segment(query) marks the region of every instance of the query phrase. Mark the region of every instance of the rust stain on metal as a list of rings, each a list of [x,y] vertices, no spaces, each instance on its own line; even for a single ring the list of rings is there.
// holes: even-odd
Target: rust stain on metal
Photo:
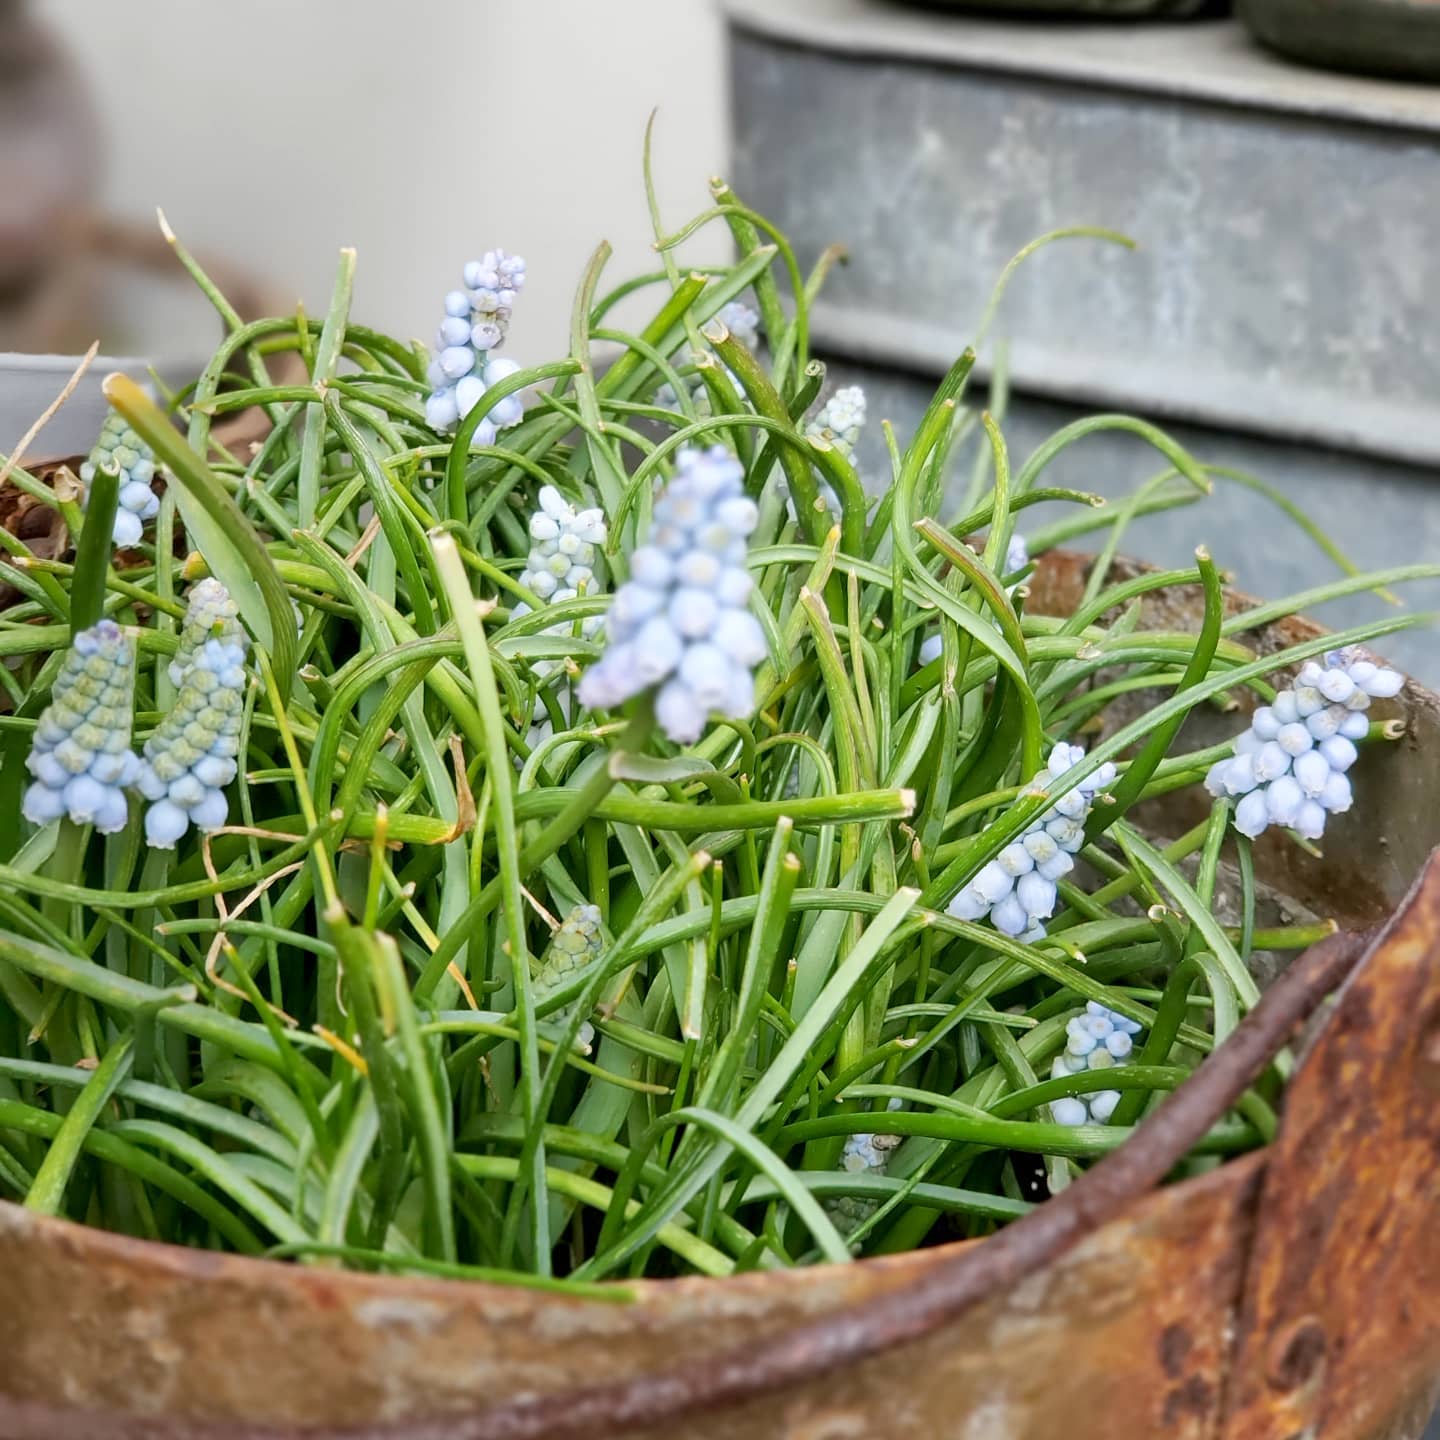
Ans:
[[[1282,1129],[1268,1156],[1226,1407],[1225,1440],[1286,1440],[1300,1432],[1332,1440],[1384,1440],[1419,1433],[1409,1418],[1433,1402],[1440,1376],[1440,1108],[1435,1102],[1440,996],[1440,861],[1432,860],[1422,881],[1342,995],[1289,1090]]]
[[[1182,1324],[1173,1324],[1162,1330],[1158,1350],[1162,1368],[1167,1377],[1176,1378],[1183,1373],[1185,1364],[1193,1346],[1193,1338],[1189,1330]]]
[[[1141,1433],[1195,1440],[1214,1434],[1229,1326],[1237,1303],[1265,1156],[1256,1154],[1197,1180],[1147,1195],[1356,963],[1359,941],[1337,935],[1306,952],[1199,1072],[1135,1136],[1053,1201],[989,1240],[841,1268],[639,1286],[640,1303],[620,1308],[475,1285],[310,1271],[264,1262],[161,1248],[0,1207],[0,1265],[17,1303],[0,1316],[0,1352],[11,1364],[0,1380],[0,1435],[61,1440],[144,1434],[150,1440],[273,1440],[302,1433],[314,1440],[514,1440],[520,1437],[635,1435],[662,1424],[667,1434],[711,1440],[736,1434],[791,1440],[817,1412],[857,1417],[877,1435],[952,1433],[956,1416],[991,1414],[1005,1440],[1074,1430],[1077,1415],[1106,1416],[1112,1395],[1122,1393]],[[378,1323],[378,1309],[402,1301],[434,1311],[426,1327]],[[145,1340],[113,1321],[118,1314],[149,1317]],[[545,1337],[559,1314],[569,1329],[563,1345]],[[1155,1336],[1170,1332],[1168,1367],[1158,1359]]]

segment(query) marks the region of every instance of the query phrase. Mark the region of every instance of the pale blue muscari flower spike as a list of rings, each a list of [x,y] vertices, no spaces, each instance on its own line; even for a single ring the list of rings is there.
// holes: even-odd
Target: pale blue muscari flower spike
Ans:
[[[986,865],[952,899],[946,911],[957,919],[976,922],[988,917],[997,930],[1029,942],[1045,935],[1044,922],[1053,913],[1058,900],[1057,882],[1074,867],[1073,855],[1084,847],[1085,823],[1096,797],[1115,780],[1117,772],[1113,763],[1106,762],[1048,809]],[[1042,789],[1084,759],[1084,748],[1060,742],[1053,748],[1046,767],[1033,778],[1032,786]]]
[[[585,969],[602,954],[605,948],[601,910],[593,904],[583,904],[574,908],[554,932],[544,954],[538,958],[530,956],[533,998],[538,1003]],[[573,1017],[575,1008],[572,1004],[546,1017],[546,1023],[564,1028]],[[594,1035],[594,1027],[587,1018],[576,1035],[579,1046],[588,1054]]]
[[[893,1151],[902,1143],[903,1137],[895,1134],[854,1133],[847,1137],[841,1154],[841,1169],[850,1174],[885,1175]],[[824,1207],[841,1235],[849,1235],[879,1209],[879,1201],[861,1196],[837,1196],[827,1200]],[[901,1108],[901,1100],[892,1097],[886,1108],[892,1112]]]
[[[498,249],[464,265],[464,288],[449,292],[427,376],[433,388],[426,402],[426,422],[436,431],[450,430],[475,406],[489,388],[521,369],[517,362],[490,354],[505,341],[514,302],[525,281],[525,261]],[[493,444],[498,429],[517,424],[523,414],[523,401],[519,393],[501,399],[476,429],[475,440],[481,444]]]
[[[1357,757],[1355,742],[1365,737],[1369,724],[1365,714],[1372,698],[1391,698],[1399,693],[1405,683],[1402,673],[1373,663],[1356,646],[1326,652],[1323,662],[1306,661],[1295,684],[1279,692],[1272,704],[1254,710],[1249,728],[1236,739],[1234,756],[1213,765],[1204,782],[1211,795],[1237,799],[1233,823],[1242,834],[1254,839],[1272,825],[1289,828],[1308,841],[1322,838],[1329,815],[1351,809],[1354,794],[1347,773]]]
[[[836,390],[806,426],[806,437],[818,439],[836,447],[848,458],[852,457],[866,421],[867,402],[864,390],[859,386],[849,386]]]
[[[104,421],[96,444],[79,470],[79,477],[84,484],[87,504],[90,486],[99,468],[118,472],[119,494],[112,535],[116,546],[133,546],[141,540],[145,523],[158,515],[160,500],[151,488],[155,467],[153,452],[123,416],[112,410]]]
[[[44,824],[66,815],[77,824],[92,824],[103,834],[123,830],[129,815],[124,789],[134,782],[139,764],[130,747],[133,718],[134,655],[132,643],[115,622],[105,619],[77,634],[55,683],[51,702],[38,719],[27,767],[35,778],[24,794],[21,813],[34,824]]]
[[[471,261],[464,267],[463,280],[470,293],[473,311],[471,340],[477,350],[488,351],[496,348],[503,342],[517,294],[524,287],[526,267],[524,259],[498,249],[486,252],[480,261]]]
[[[528,527],[532,546],[519,580],[548,606],[598,592],[595,568],[598,548],[605,543],[608,532],[603,510],[596,508],[577,510],[553,486],[546,485],[539,490],[540,508],[533,513]],[[553,733],[545,701],[537,697],[528,742],[532,749]],[[581,621],[581,636],[591,640],[604,626],[604,617],[596,613]],[[540,659],[530,665],[537,678],[544,680],[561,668],[558,660]],[[547,628],[541,633],[562,637],[572,635],[572,625],[563,623]],[[512,616],[519,617],[530,612],[530,606],[521,600],[512,607]],[[568,714],[567,697],[560,697],[561,710]]]
[[[577,511],[553,486],[545,485],[539,491],[540,508],[533,513],[529,525],[531,548],[519,582],[543,601],[556,604],[579,597],[580,592],[594,593],[596,547],[604,544],[608,534],[604,511],[596,507]],[[529,607],[522,601],[514,607],[514,614],[528,613]]]
[[[196,583],[189,593],[186,614],[183,621],[176,654],[168,666],[168,677],[177,688],[183,686],[185,677],[201,647],[210,639],[245,642],[238,618],[238,606],[222,582],[211,576]]]
[[[749,718],[754,708],[753,670],[767,654],[764,633],[748,606],[753,584],[746,568],[747,540],[758,520],[758,508],[743,492],[743,468],[727,450],[717,446],[707,450],[684,449],[677,455],[677,474],[655,505],[650,539],[629,556],[631,577],[616,593],[607,617],[608,647],[580,680],[579,697],[592,710],[612,709],[628,699],[657,687],[656,716],[663,731],[674,741],[688,744],[698,739],[712,710],[735,719]]]
[[[852,459],[866,420],[866,398],[862,386],[851,386],[836,390],[806,426],[806,437],[835,447],[848,459]],[[819,499],[828,513],[833,516],[840,515],[841,503],[833,487],[821,477],[818,484]],[[787,498],[787,512],[792,520],[797,518],[793,496]]]
[[[716,317],[735,338],[752,352],[758,348],[760,336],[760,316],[755,309],[742,301],[732,300],[721,308]]]
[[[1065,1051],[1052,1062],[1051,1078],[1082,1074],[1088,1070],[1113,1068],[1125,1064],[1133,1052],[1134,1038],[1143,1029],[1140,1025],[1096,1001],[1088,1001],[1085,1013],[1072,1017],[1066,1024],[1067,1042]],[[1051,1115],[1057,1123],[1067,1125],[1108,1122],[1120,1102],[1120,1090],[1106,1089],[1051,1102]]]
[[[228,803],[223,790],[235,778],[247,677],[246,644],[227,594],[216,580],[194,587],[182,631],[182,653],[187,654],[176,683],[180,689],[172,708],[145,744],[135,784],[150,803],[145,816],[147,842],[154,848],[171,849],[192,825],[204,833],[222,828],[228,818]],[[196,641],[187,653],[183,651],[186,636]],[[209,638],[200,638],[209,624]]]

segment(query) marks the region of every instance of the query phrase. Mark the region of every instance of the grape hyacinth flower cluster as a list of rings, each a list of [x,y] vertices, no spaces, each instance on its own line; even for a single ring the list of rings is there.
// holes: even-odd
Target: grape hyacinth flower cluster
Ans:
[[[760,316],[756,310],[742,301],[732,300],[722,307],[715,317],[736,340],[753,352],[758,348],[760,336]]]
[[[1140,1025],[1098,1002],[1088,1001],[1085,1014],[1072,1017],[1066,1024],[1067,1041],[1066,1050],[1053,1061],[1050,1078],[1060,1078],[1093,1070],[1113,1068],[1124,1064],[1133,1051],[1133,1037],[1141,1033]],[[1056,1123],[1067,1125],[1108,1122],[1120,1102],[1121,1092],[1113,1088],[1076,1096],[1064,1097],[1050,1103],[1051,1114]]]
[[[1234,757],[1215,763],[1206,777],[1206,787],[1214,797],[1238,797],[1233,823],[1240,833],[1255,839],[1271,825],[1288,827],[1305,840],[1320,840],[1330,814],[1348,811],[1354,798],[1347,772],[1358,757],[1355,743],[1369,730],[1366,712],[1372,699],[1397,696],[1405,681],[1401,673],[1368,660],[1356,647],[1326,652],[1323,664],[1310,660],[1301,667],[1297,683],[1279,692],[1272,704],[1254,710],[1249,728],[1236,739]]]
[[[1030,556],[1027,543],[1023,535],[1015,532],[1009,539],[1003,574],[1015,574],[1030,564]],[[923,640],[918,653],[919,663],[923,666],[939,658],[942,652],[942,640],[938,634],[932,634]],[[1006,594],[1013,597],[1018,586],[1019,582],[1006,589]]]
[[[100,469],[119,473],[119,493],[112,534],[116,546],[133,546],[140,541],[145,524],[158,514],[160,500],[150,487],[155,471],[153,452],[124,418],[112,411],[103,423],[99,437],[87,460],[80,466],[79,477],[86,486],[85,495],[88,502],[90,484]]]
[[[222,582],[211,576],[196,582],[189,594],[177,650],[168,667],[168,676],[177,689],[181,687],[201,647],[211,638],[245,644],[238,617],[238,606]]]
[[[539,959],[531,956],[531,975],[534,1000],[540,1002],[599,958],[605,947],[600,908],[592,904],[583,904],[574,908],[554,932],[544,953]],[[587,1018],[581,1025],[577,1037],[580,1047],[588,1053],[593,1041],[594,1028]],[[573,1017],[575,1006],[571,1004],[545,1018],[563,1029]]]
[[[581,593],[593,593],[595,547],[604,544],[608,533],[604,512],[598,507],[577,511],[554,486],[546,485],[539,490],[540,509],[533,513],[528,527],[532,544],[525,569],[519,577],[520,583],[545,602],[556,604],[577,598]],[[513,608],[516,614],[528,613],[529,607],[522,601]]]
[[[836,390],[806,426],[807,437],[824,441],[838,449],[847,457],[852,457],[866,421],[867,402],[864,390],[859,386],[849,386]]]
[[[845,1173],[855,1175],[885,1175],[892,1154],[902,1142],[903,1137],[895,1134],[854,1133],[847,1137],[842,1152],[840,1166]],[[879,1202],[866,1196],[841,1196],[829,1198],[824,1206],[841,1235],[849,1235],[879,1209]],[[893,1112],[901,1107],[901,1100],[893,1097],[887,1104],[887,1109]]]
[[[528,527],[532,546],[519,582],[547,604],[559,604],[595,590],[596,547],[604,544],[608,533],[603,511],[599,507],[577,511],[554,487],[546,485],[539,490],[540,508],[533,513]],[[537,696],[527,743],[533,749],[553,732],[544,701]],[[581,634],[587,639],[593,638],[603,626],[603,617],[596,613],[581,621]],[[539,679],[544,680],[559,668],[556,661],[541,658],[530,666]],[[543,634],[563,636],[572,633],[569,624],[548,627]],[[512,615],[518,617],[530,613],[531,606],[520,600],[512,607]],[[568,695],[560,696],[561,709],[568,715]]]
[[[806,437],[834,446],[848,459],[852,458],[866,419],[866,398],[862,387],[852,386],[837,390],[806,425]],[[841,511],[841,503],[832,485],[822,477],[818,483],[818,495],[827,513],[837,517]],[[787,499],[787,512],[792,520],[797,518],[793,496]]]
[[[437,332],[435,355],[426,374],[433,388],[425,404],[427,423],[438,432],[450,429],[472,410],[488,389],[522,368],[515,361],[490,355],[505,340],[515,299],[525,282],[525,261],[498,249],[464,265],[464,289],[453,290],[445,297],[445,315]],[[518,423],[524,411],[520,394],[513,394],[499,401],[477,428],[475,439],[482,444],[493,444],[497,430]]]
[[[1030,563],[1030,556],[1027,543],[1023,535],[1017,532],[1011,535],[1007,547],[1004,574],[1014,574],[1026,568]],[[1013,595],[1018,583],[1007,589],[1007,594]]]
[[[665,734],[680,744],[698,740],[711,710],[739,720],[751,716],[754,706],[753,670],[767,654],[764,633],[748,606],[753,584],[746,568],[747,540],[758,520],[757,506],[743,493],[743,468],[729,452],[718,446],[707,450],[683,449],[677,457],[677,474],[655,505],[651,538],[629,556],[631,577],[616,594],[607,617],[608,648],[580,681],[580,700],[592,710],[608,709],[657,686],[656,717]]]
[[[44,824],[67,815],[76,824],[93,824],[103,835],[120,831],[128,821],[125,788],[135,782],[139,762],[130,747],[133,718],[134,653],[132,643],[115,622],[105,619],[77,634],[53,688],[52,699],[37,722],[27,768],[35,778],[23,797],[22,812],[31,823]]]
[[[1073,855],[1085,845],[1085,823],[1097,795],[1116,779],[1116,767],[1108,762],[1059,799],[990,862],[953,898],[946,910],[953,917],[971,922],[987,918],[1002,933],[1030,942],[1045,935],[1044,922],[1054,911],[1057,901],[1057,881],[1074,867]],[[1053,748],[1046,768],[1035,775],[1031,787],[1043,788],[1049,781],[1059,778],[1084,758],[1084,748],[1060,742]]]
[[[179,690],[174,705],[145,744],[135,785],[150,803],[145,818],[147,841],[153,848],[170,849],[193,825],[202,832],[214,832],[228,820],[228,802],[222,789],[235,778],[246,685],[246,643],[227,592],[216,580],[198,584],[190,597],[180,648],[170,673]]]

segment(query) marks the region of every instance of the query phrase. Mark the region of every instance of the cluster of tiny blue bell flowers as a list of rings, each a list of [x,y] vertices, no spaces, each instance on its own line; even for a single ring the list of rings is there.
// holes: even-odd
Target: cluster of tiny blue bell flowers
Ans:
[[[1085,1014],[1072,1017],[1066,1024],[1067,1049],[1052,1062],[1051,1078],[1059,1078],[1123,1065],[1132,1054],[1135,1036],[1142,1030],[1140,1025],[1096,1001],[1088,1001]],[[1106,1089],[1079,1096],[1063,1097],[1050,1103],[1051,1114],[1056,1123],[1067,1125],[1108,1122],[1119,1104],[1121,1091]]]
[[[179,649],[169,672],[179,691],[174,704],[145,744],[135,785],[150,803],[145,816],[146,839],[153,848],[171,849],[192,825],[204,833],[222,828],[229,816],[224,789],[235,777],[246,686],[246,641],[237,621],[235,605],[219,581],[207,580],[191,594]]]
[[[1325,653],[1323,664],[1311,660],[1302,665],[1296,684],[1279,692],[1272,704],[1254,710],[1249,728],[1236,739],[1234,757],[1216,763],[1206,776],[1206,787],[1213,796],[1238,798],[1233,822],[1240,833],[1255,839],[1271,825],[1289,828],[1306,840],[1321,839],[1329,815],[1350,810],[1354,797],[1347,773],[1357,758],[1356,742],[1368,732],[1367,710],[1372,699],[1397,696],[1405,681],[1399,671],[1376,665],[1354,647]]]
[[[1023,535],[1015,532],[1009,539],[1003,575],[1013,575],[1026,568],[1031,563],[1028,545]],[[939,658],[942,652],[942,641],[940,635],[932,634],[922,641],[918,654],[919,663],[924,666]],[[1006,594],[1012,597],[1019,586],[1019,581],[1007,588]]]
[[[525,569],[519,577],[520,583],[544,602],[558,604],[594,590],[595,547],[604,544],[608,535],[604,512],[597,507],[578,511],[553,486],[545,485],[539,491],[540,508],[533,513],[529,525],[531,544]],[[528,613],[529,608],[522,601],[513,608],[516,614]]]
[[[23,797],[22,814],[34,824],[45,824],[67,815],[77,824],[92,824],[105,835],[123,829],[129,817],[125,789],[136,781],[139,763],[130,747],[133,718],[134,652],[132,643],[116,623],[106,619],[77,634],[54,685],[51,701],[38,720],[27,768],[35,778]]]
[[[464,288],[449,292],[445,299],[445,315],[437,332],[435,353],[426,376],[433,388],[425,404],[427,422],[436,432],[450,429],[472,410],[488,389],[521,369],[517,362],[490,354],[504,342],[515,300],[525,281],[525,261],[498,249],[464,265]],[[518,423],[523,414],[523,401],[518,393],[499,400],[476,430],[475,439],[480,444],[493,444],[497,430]]]
[[[845,1173],[853,1175],[885,1175],[892,1154],[902,1142],[903,1136],[892,1134],[855,1133],[847,1136],[842,1152],[840,1166]],[[879,1209],[877,1200],[862,1196],[836,1196],[826,1201],[825,1210],[841,1235],[849,1235]],[[892,1112],[901,1108],[901,1100],[892,1097],[886,1108]]]
[[[806,436],[832,446],[848,459],[852,459],[866,420],[866,397],[862,387],[852,386],[838,389],[806,425]],[[818,484],[819,497],[826,511],[833,516],[840,515],[841,503],[833,487],[823,477]],[[792,519],[796,518],[793,497],[787,501],[787,510]]]
[[[822,440],[840,450],[848,457],[853,455],[866,421],[867,403],[864,389],[859,386],[849,386],[836,390],[806,426],[806,437]]]
[[[604,544],[608,533],[604,513],[600,508],[577,510],[552,486],[546,485],[539,492],[540,507],[532,514],[529,524],[531,548],[519,582],[548,605],[561,603],[596,591],[595,563],[597,547]],[[544,701],[537,697],[528,742],[532,749],[553,733]],[[587,640],[596,636],[605,622],[597,613],[581,621],[581,633]],[[531,664],[534,674],[543,681],[556,672],[557,661],[542,659]],[[562,624],[546,628],[545,634],[563,636],[573,633],[570,625]],[[519,600],[512,608],[512,616],[519,617],[531,612],[529,604]],[[568,695],[560,696],[561,709],[568,715]]]
[[[734,338],[752,352],[758,348],[760,336],[760,316],[756,310],[743,302],[737,300],[726,303],[717,313],[716,318]]]
[[[99,437],[87,460],[80,466],[79,477],[85,485],[87,502],[91,483],[99,469],[117,472],[119,480],[118,504],[113,525],[113,541],[118,546],[132,546],[140,542],[145,524],[158,514],[160,500],[151,487],[155,469],[153,452],[121,415],[112,411],[103,423]]]
[[[754,708],[753,670],[767,654],[764,633],[748,606],[753,584],[746,568],[747,540],[758,522],[758,507],[743,493],[743,469],[722,446],[679,451],[676,476],[655,504],[650,540],[629,555],[631,578],[617,591],[607,616],[608,647],[582,678],[578,695],[591,710],[613,709],[626,700],[658,686],[654,710],[662,730],[678,744],[697,740],[712,710],[737,719],[749,718]]]
[[[1116,767],[1108,761],[1057,801],[991,861],[953,898],[946,910],[952,917],[973,922],[987,917],[1000,932],[1030,942],[1045,935],[1044,921],[1052,915],[1057,903],[1057,882],[1074,867],[1073,855],[1085,845],[1085,823],[1097,795],[1116,779]],[[1085,752],[1081,747],[1060,742],[1052,750],[1047,767],[1034,777],[1031,787],[1041,790],[1082,760]]]
[[[544,953],[540,958],[531,957],[532,989],[534,998],[538,1003],[587,968],[604,952],[605,944],[600,907],[590,904],[582,904],[572,909],[553,933]],[[594,1040],[594,1027],[587,1018],[579,1028],[576,1038],[579,1048],[588,1054]],[[564,1028],[574,1016],[575,1006],[569,1005],[547,1017],[547,1023]]]

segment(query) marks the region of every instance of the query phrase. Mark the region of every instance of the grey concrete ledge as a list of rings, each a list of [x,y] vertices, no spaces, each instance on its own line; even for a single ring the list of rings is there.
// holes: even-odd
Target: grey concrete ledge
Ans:
[[[1436,492],[1431,476],[1422,470],[1306,446],[1166,421],[1164,431],[1203,463],[1228,466],[1267,481],[1320,524],[1363,571],[1440,558],[1440,508],[1429,502]],[[1198,503],[1141,517],[1124,533],[1122,550],[1163,566],[1187,567],[1202,542],[1242,590],[1270,600],[1323,584],[1339,574],[1329,559],[1261,494],[1218,478],[1213,495]],[[874,492],[890,470],[880,420],[890,420],[900,436],[912,435],[934,390],[930,380],[833,355],[829,385],[861,383],[866,389],[871,419],[861,438],[856,464]],[[1046,470],[1042,483],[1101,493],[1117,504],[1167,467],[1164,456],[1132,433],[1095,432],[1058,455]],[[1088,409],[1032,394],[1013,393],[1000,424],[1016,471],[1060,428],[1088,416]],[[1440,642],[1428,626],[1385,636],[1375,647],[1429,687],[1440,686]],[[1375,595],[1359,594],[1309,609],[1312,617],[1333,629],[1397,614]],[[973,436],[957,457],[942,520],[955,517],[979,440]],[[1440,609],[1440,579],[1400,587],[1407,610],[1423,612]],[[1023,511],[1021,530],[1029,533],[1076,512],[1073,506],[1044,505]],[[1094,551],[1104,542],[1094,533],[1073,542],[1070,548]],[[971,407],[988,404],[989,395],[977,388],[965,397]]]
[[[1009,370],[1027,393],[1081,407],[1132,411],[1143,396],[1143,409],[1152,417],[1182,420],[1218,429],[1231,429],[1295,444],[1363,453],[1378,459],[1427,468],[1440,467],[1440,423],[1419,419],[1413,406],[1392,404],[1378,396],[1353,395],[1338,409],[1332,392],[1289,386],[1284,411],[1277,409],[1273,393],[1256,386],[1250,376],[1223,369],[1200,368],[1184,357],[1172,362],[1157,354],[1134,356],[1124,350],[1069,347],[1043,340],[1016,339],[1008,344]],[[979,318],[957,314],[950,322],[929,322],[821,300],[810,311],[811,342],[820,353],[903,372],[940,377],[959,356],[969,333],[962,322]],[[988,380],[992,370],[983,357],[974,368],[977,379]]]
[[[1292,64],[1260,48],[1237,21],[1143,22],[1012,20],[915,9],[889,0],[721,0],[732,26],[767,38],[832,53],[907,60],[974,70],[1043,77],[1106,90],[1118,89],[1354,123],[1440,133],[1440,87],[1333,74]]]
[[[1072,237],[1030,257],[1009,285],[993,334],[1011,339],[1010,374],[1015,390],[1072,404],[1134,411],[1432,470],[1440,468],[1440,251],[1433,238],[1440,193],[1440,129],[1384,125],[1327,119],[1318,103],[1285,109],[1219,104],[1155,87],[1163,54],[1173,76],[1202,49],[1242,41],[1231,24],[1029,26],[926,14],[861,0],[799,0],[765,15],[754,0],[730,0],[733,175],[739,194],[782,227],[804,259],[838,241],[852,261],[830,275],[814,320],[819,343],[832,354],[919,374],[942,370],[974,335],[993,283],[1010,259],[1037,237],[1084,222],[1113,227],[1138,241],[1137,251]],[[1440,115],[1440,92],[1298,72],[1247,49],[1245,63],[1269,74],[1303,74],[1305,97],[1363,94]],[[1137,64],[1139,54],[1158,57],[1144,88],[1108,88],[1095,78]],[[1013,68],[971,63],[1000,41]],[[952,61],[917,57],[921,32]],[[1113,53],[1092,65],[1080,52],[1103,44]]]

